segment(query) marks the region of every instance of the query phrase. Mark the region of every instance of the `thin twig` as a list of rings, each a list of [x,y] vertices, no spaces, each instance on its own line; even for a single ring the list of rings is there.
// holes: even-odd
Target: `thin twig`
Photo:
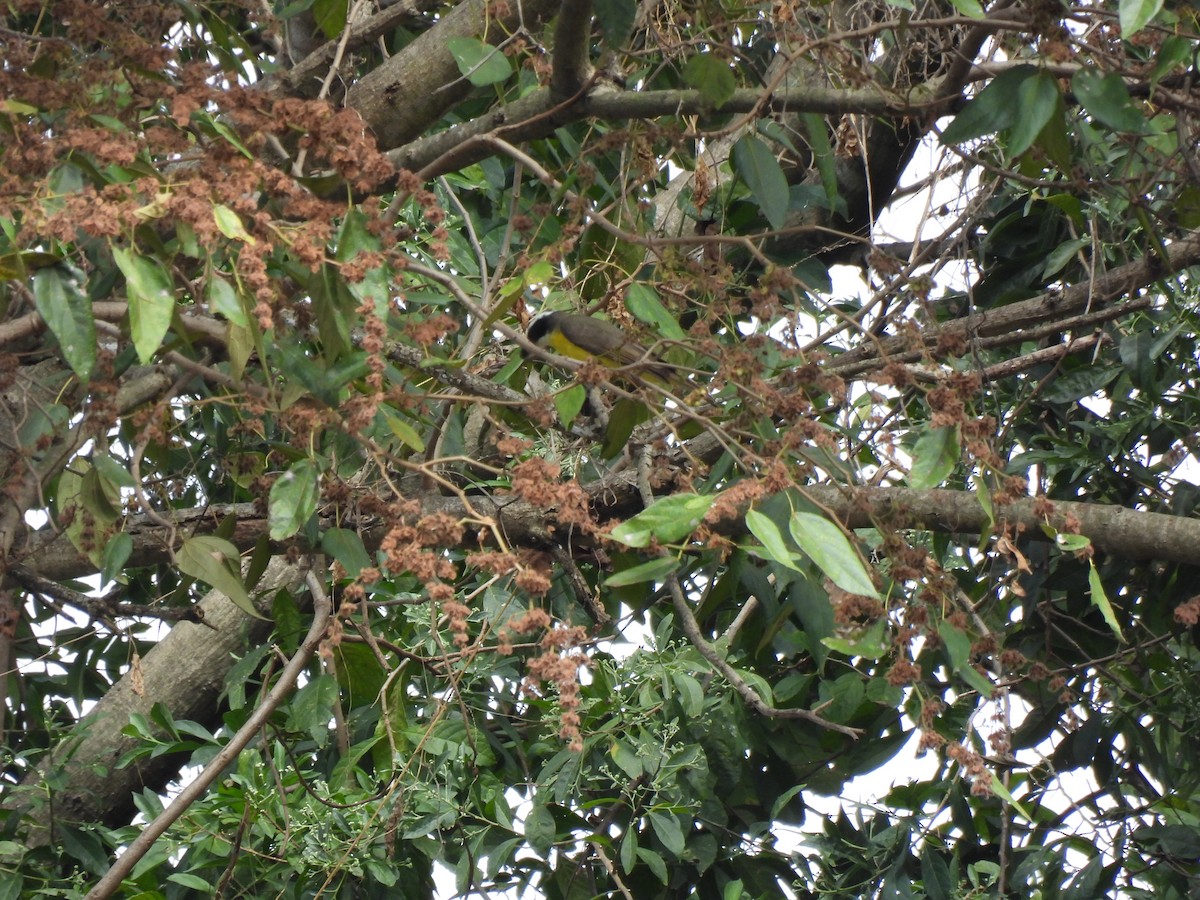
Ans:
[[[704,637],[675,575],[671,573],[666,580],[676,614],[679,618],[684,634],[705,659],[731,684],[734,689],[757,714],[770,718],[803,719],[824,728],[844,734],[857,739],[862,730],[832,722],[809,710],[797,708],[779,708],[768,705],[758,694],[717,651]]]

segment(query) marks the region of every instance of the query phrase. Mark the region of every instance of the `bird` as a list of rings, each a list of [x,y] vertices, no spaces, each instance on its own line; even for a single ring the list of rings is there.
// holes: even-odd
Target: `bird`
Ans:
[[[588,315],[558,311],[546,311],[538,314],[531,320],[527,329],[527,338],[538,346],[572,359],[583,361],[595,360],[608,368],[619,369],[630,367],[634,371],[642,371],[652,379],[666,383],[675,371],[674,367],[661,361],[619,327],[607,321]]]

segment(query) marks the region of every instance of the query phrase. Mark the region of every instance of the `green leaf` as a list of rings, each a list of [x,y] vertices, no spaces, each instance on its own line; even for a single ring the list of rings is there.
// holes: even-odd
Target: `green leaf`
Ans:
[[[668,872],[664,861],[661,855],[654,851],[646,848],[638,848],[637,855],[640,860],[645,863],[657,879],[665,886],[668,881]]]
[[[1193,42],[1180,33],[1166,37],[1159,46],[1157,52],[1154,56],[1154,67],[1150,77],[1152,84],[1156,85],[1166,76],[1176,71],[1183,71],[1189,66],[1194,46]]]
[[[1122,39],[1127,41],[1135,34],[1141,30],[1159,13],[1163,6],[1163,0],[1119,0],[1119,20]]]
[[[991,787],[994,794],[999,797],[1010,805],[1028,822],[1034,822],[1029,812],[1015,799],[994,771],[989,771],[991,782]]]
[[[90,297],[80,289],[79,280],[62,267],[56,266],[38,270],[33,279],[33,293],[36,308],[58,342],[64,358],[81,380],[88,381],[95,365],[97,346],[95,326]]]
[[[631,824],[626,829],[620,847],[620,854],[619,858],[622,870],[627,874],[632,871],[637,859],[638,844],[637,829],[635,825]]]
[[[117,488],[132,489],[135,485],[135,481],[128,470],[108,453],[97,451],[92,454],[92,463],[97,472],[105,478],[113,487],[115,496]]]
[[[415,428],[403,419],[384,410],[383,415],[389,429],[400,441],[411,449],[419,453],[425,451],[425,442]]]
[[[1134,106],[1128,90],[1121,76],[1114,72],[1103,74],[1091,69],[1083,69],[1076,73],[1072,80],[1072,88],[1080,103],[1097,121],[1116,131],[1140,133],[1146,131],[1146,122],[1141,110]]]
[[[682,341],[686,339],[686,335],[675,316],[669,312],[660,300],[658,293],[652,285],[636,282],[630,286],[625,299],[625,306],[635,318],[653,327],[657,335],[670,340]]]
[[[524,827],[525,837],[533,851],[544,857],[548,855],[553,846],[556,835],[556,827],[553,814],[545,804],[538,803],[533,806],[525,820]]]
[[[1056,546],[1060,551],[1072,553],[1085,549],[1091,545],[1091,540],[1086,535],[1060,532],[1055,532],[1053,536]]]
[[[215,204],[213,209],[214,218],[219,231],[228,238],[239,240],[251,245],[256,243],[256,239],[246,231],[241,219],[233,209],[223,204]]]
[[[678,672],[673,675],[672,680],[679,693],[680,704],[685,715],[691,718],[698,718],[704,711],[704,692],[699,681],[688,673]]]
[[[121,572],[133,552],[133,542],[131,536],[125,532],[117,532],[108,542],[104,551],[101,574],[102,584],[114,581]]]
[[[1035,142],[1038,149],[1063,173],[1070,173],[1074,164],[1074,147],[1068,134],[1065,110],[1065,105],[1060,98],[1056,111],[1038,135]]]
[[[249,320],[240,297],[227,280],[216,274],[212,274],[209,278],[206,290],[210,313],[222,315],[234,325],[244,328],[249,326]]]
[[[191,120],[202,128],[207,129],[222,139],[248,159],[254,160],[256,157],[242,142],[239,137],[230,126],[220,119],[213,116],[209,111],[199,110],[191,114]]]
[[[348,283],[340,282],[330,288],[331,292],[348,292],[355,302],[355,307],[370,299],[375,314],[382,319],[386,319],[391,296],[390,273],[387,266],[378,264],[372,266],[363,273],[362,277]],[[382,246],[379,237],[370,231],[366,217],[356,210],[347,214],[338,242],[336,258],[339,262],[348,262],[362,253],[377,253]],[[341,311],[347,316],[354,316],[352,307]],[[347,329],[347,350],[349,333],[347,325],[341,325]]]
[[[113,258],[126,278],[130,320],[131,336],[141,364],[147,364],[152,360],[169,328],[174,310],[173,284],[170,275],[157,261],[133,254],[123,248],[112,247]]]
[[[569,428],[582,409],[587,399],[587,391],[583,385],[578,384],[554,394],[554,404],[560,420],[564,427]]]
[[[528,267],[523,274],[522,281],[523,285],[531,289],[535,289],[550,285],[555,279],[557,274],[553,265],[545,260],[539,260]]]
[[[447,39],[446,45],[454,58],[461,73],[473,84],[481,87],[506,81],[512,74],[512,64],[500,50],[472,37],[452,37]]]
[[[183,573],[208,584],[225,595],[247,614],[259,619],[266,619],[256,609],[234,565],[240,558],[236,547],[226,540],[210,535],[199,535],[187,539],[176,554],[177,565]]]
[[[1100,611],[1104,619],[1119,640],[1124,641],[1123,634],[1111,603],[1107,596],[1094,561],[1090,559],[1089,576],[1089,588],[1092,602]]]
[[[635,584],[647,582],[657,582],[680,567],[680,562],[677,558],[668,556],[653,559],[620,571],[604,580],[604,584],[611,588],[624,587]]]
[[[1195,184],[1189,184],[1180,191],[1173,208],[1174,215],[1180,226],[1187,229],[1193,229],[1200,228],[1200,187]]]
[[[788,568],[800,571],[793,554],[784,541],[782,533],[774,521],[759,511],[751,509],[747,511],[745,518],[747,528],[759,541],[765,557]]]
[[[614,761],[621,770],[632,779],[640,777],[644,771],[643,759],[624,741],[618,739],[613,741],[609,751]]]
[[[174,873],[166,877],[167,882],[175,883],[187,888],[206,893],[212,891],[212,883],[207,879],[186,873]]]
[[[319,498],[320,472],[311,460],[301,460],[292,465],[289,469],[277,478],[269,493],[269,511],[268,515],[269,533],[272,540],[284,540],[295,534],[315,512]]]
[[[922,490],[932,488],[942,483],[953,471],[958,461],[960,453],[957,426],[943,426],[943,427],[924,430],[918,439],[913,451],[913,462],[909,477],[909,484],[913,489]]]
[[[1019,112],[1018,100],[1020,86],[1027,79],[1035,75],[1037,71],[1034,67],[1023,65],[1000,74],[963,107],[941,134],[941,141],[946,144],[958,144],[1007,129],[1016,123]]]
[[[327,739],[333,706],[337,699],[339,690],[337,681],[332,675],[321,673],[297,690],[288,707],[287,728],[296,732],[308,732],[320,746]]]
[[[1054,249],[1047,257],[1041,273],[1041,278],[1048,279],[1057,274],[1078,254],[1079,250],[1090,245],[1092,238],[1079,238],[1064,242]]]
[[[348,8],[348,0],[315,0],[312,5],[313,19],[327,39],[332,40],[337,38],[343,31],[347,22]]]
[[[943,619],[938,622],[937,631],[947,651],[952,671],[957,673],[969,664],[970,650],[970,640],[964,632]]]
[[[994,692],[994,686],[990,681],[977,671],[973,665],[966,665],[957,671],[957,675],[984,698],[991,698]]]
[[[600,25],[605,45],[614,50],[621,48],[632,30],[636,18],[637,4],[636,0],[595,0],[592,5],[596,19]]]
[[[1068,373],[1054,380],[1042,392],[1043,399],[1051,403],[1069,403],[1095,394],[1120,374],[1117,369],[1098,366],[1087,366]],[[1124,353],[1129,346],[1126,341],[1131,338],[1136,342],[1137,335],[1132,335],[1123,340],[1119,348],[1123,363],[1127,363]],[[1131,374],[1137,375],[1137,369],[1132,369]]]
[[[714,500],[713,496],[692,494],[679,494],[658,499],[651,506],[615,527],[609,535],[612,539],[631,547],[647,547],[652,539],[664,543],[676,542],[689,535],[698,527]]]
[[[41,269],[57,266],[63,261],[59,255],[38,251],[20,251],[0,254],[0,279],[7,280],[26,277],[31,272],[35,272]]]
[[[953,900],[957,893],[948,868],[947,864],[933,848],[926,846],[921,855],[921,875],[925,896],[930,900]]]
[[[702,53],[689,59],[683,70],[682,76],[685,83],[698,91],[704,103],[718,110],[735,95],[736,81],[728,63],[711,53]]]
[[[981,535],[984,540],[991,532],[995,522],[994,508],[992,500],[991,490],[985,477],[977,472],[971,476],[976,489],[975,494],[986,517],[986,527],[981,530]]]
[[[840,653],[850,657],[860,657],[868,659],[879,659],[891,651],[890,643],[883,641],[886,624],[885,620],[879,620],[856,638],[850,639],[835,637],[824,637],[821,642],[832,651]]]
[[[965,16],[973,19],[980,20],[984,18],[984,12],[978,0],[951,0],[951,3],[956,10]]]
[[[771,226],[776,229],[783,228],[786,224],[790,200],[790,194],[787,181],[779,162],[766,144],[752,134],[745,134],[734,145],[732,156],[735,169],[746,184]]]
[[[846,215],[846,204],[840,194],[837,156],[831,144],[827,127],[825,117],[816,113],[803,113],[801,119],[821,180],[825,200],[829,209]],[[813,284],[811,276],[802,280]]]
[[[358,533],[349,529],[331,528],[324,532],[321,539],[322,549],[340,563],[351,578],[356,578],[363,569],[371,566],[371,559]]]
[[[800,549],[837,585],[848,593],[876,598],[879,597],[866,566],[842,529],[822,516],[802,511],[793,512],[789,524],[789,530]]]
[[[685,837],[678,818],[673,815],[665,813],[649,812],[648,818],[653,830],[667,851],[677,858],[682,857],[685,849]]]
[[[607,460],[615,457],[625,449],[634,430],[637,426],[651,417],[651,412],[647,405],[636,400],[623,398],[615,404],[610,412],[609,420],[601,450],[602,458]]]
[[[1146,825],[1137,828],[1131,835],[1132,841],[1144,846],[1151,846],[1163,853],[1178,857],[1200,857],[1200,832],[1192,825],[1167,825],[1155,826]]]
[[[1022,114],[1015,121],[1008,135],[1007,150],[1012,157],[1019,156],[1029,149],[1060,106],[1060,95],[1057,80],[1047,72],[1039,71],[1033,76],[1023,81],[1018,88],[1017,95]]]

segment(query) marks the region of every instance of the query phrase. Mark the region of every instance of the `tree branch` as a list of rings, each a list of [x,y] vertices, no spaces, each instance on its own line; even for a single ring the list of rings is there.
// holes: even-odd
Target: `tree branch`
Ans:
[[[758,714],[769,718],[802,719],[823,728],[841,733],[857,739],[862,730],[832,722],[811,711],[800,708],[778,708],[767,704],[762,698],[717,651],[705,638],[693,614],[676,576],[672,574],[667,577],[667,585],[673,601],[673,607],[680,620],[684,633],[702,656],[725,678],[751,709]]]
[[[323,639],[331,616],[331,602],[321,582],[310,569],[306,577],[313,599],[314,617],[307,634],[297,651],[282,671],[276,684],[237,732],[196,778],[147,826],[88,893],[85,900],[103,900],[114,893],[139,860],[150,850],[156,840],[206,791],[209,786],[249,743],[266,723],[273,712],[291,693],[300,675]]]
[[[1192,231],[1169,246],[1165,256],[1149,253],[1096,278],[1073,285],[1061,291],[1048,291],[1036,297],[997,308],[982,310],[926,330],[922,337],[926,346],[931,347],[948,337],[976,338],[1021,331],[1033,324],[1087,310],[1094,318],[1106,304],[1116,304],[1123,297],[1167,275],[1200,263],[1200,232]],[[904,336],[883,339],[871,344],[865,344],[836,358],[827,368],[830,373],[852,378],[884,360],[902,357],[912,346],[910,337]],[[1126,303],[1111,307],[1116,314],[1123,314],[1142,298],[1134,298]]]
[[[523,28],[536,28],[557,10],[557,0],[528,0],[504,5],[505,15],[497,17],[494,12],[495,7],[486,0],[466,0],[447,12],[435,27],[416,38],[401,51],[361,78],[348,92],[346,102],[360,113],[373,130],[380,148],[395,147],[409,142],[453,108],[471,92],[472,84],[460,74],[459,67],[446,42],[453,37],[483,38],[494,45]]]
[[[366,19],[351,26],[349,39],[345,43],[345,50],[351,51],[391,34],[398,27],[412,27],[427,19],[425,15],[441,5],[441,0],[400,0]],[[306,56],[283,76],[272,88],[277,91],[303,97],[314,97],[320,91],[323,77],[338,51],[340,38],[327,42]]]
[[[551,95],[557,101],[565,101],[581,92],[591,75],[591,68],[589,56],[591,21],[591,0],[563,0],[558,16],[554,34],[553,67],[551,78]]]
[[[630,91],[599,83],[570,105],[560,104],[550,89],[542,89],[477,118],[389,151],[387,155],[397,168],[419,171],[423,180],[457,170],[494,155],[496,148],[471,141],[492,132],[514,144],[547,136],[563,125],[589,117],[610,121],[657,118],[663,116],[702,115],[712,112],[711,102],[696,90]],[[746,113],[757,109],[774,114],[808,112],[827,114],[857,113],[888,118],[935,115],[950,111],[959,101],[954,97],[932,102],[927,98],[906,98],[874,88],[843,90],[815,86],[769,93],[759,88],[739,88],[721,108],[721,113]]]
[[[177,774],[182,761],[178,754],[168,754],[116,767],[121,757],[138,746],[139,739],[121,734],[134,712],[149,716],[155,703],[164,701],[175,719],[191,719],[209,727],[217,726],[220,711],[215,701],[229,670],[240,656],[266,638],[274,623],[250,616],[225,595],[214,589],[199,603],[200,623],[180,622],[142,659],[140,687],[127,672],[73,728],[72,738],[59,744],[56,752],[47,756],[11,796],[12,806],[28,813],[29,827],[24,839],[32,846],[43,846],[52,840],[55,819],[87,823],[101,822],[114,827],[127,823],[133,810],[132,794],[147,788],[158,792]],[[280,588],[294,589],[304,576],[304,571],[281,556],[271,560],[255,591],[270,600]]]

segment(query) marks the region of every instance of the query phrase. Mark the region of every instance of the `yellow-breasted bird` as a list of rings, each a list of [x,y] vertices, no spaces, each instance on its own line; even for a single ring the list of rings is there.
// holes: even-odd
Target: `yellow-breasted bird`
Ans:
[[[657,358],[617,326],[604,320],[587,315],[557,311],[540,312],[531,320],[527,329],[527,336],[534,344],[566,357],[582,361],[594,360],[613,369],[629,367],[632,374],[645,374],[661,382],[668,382],[676,369]]]

